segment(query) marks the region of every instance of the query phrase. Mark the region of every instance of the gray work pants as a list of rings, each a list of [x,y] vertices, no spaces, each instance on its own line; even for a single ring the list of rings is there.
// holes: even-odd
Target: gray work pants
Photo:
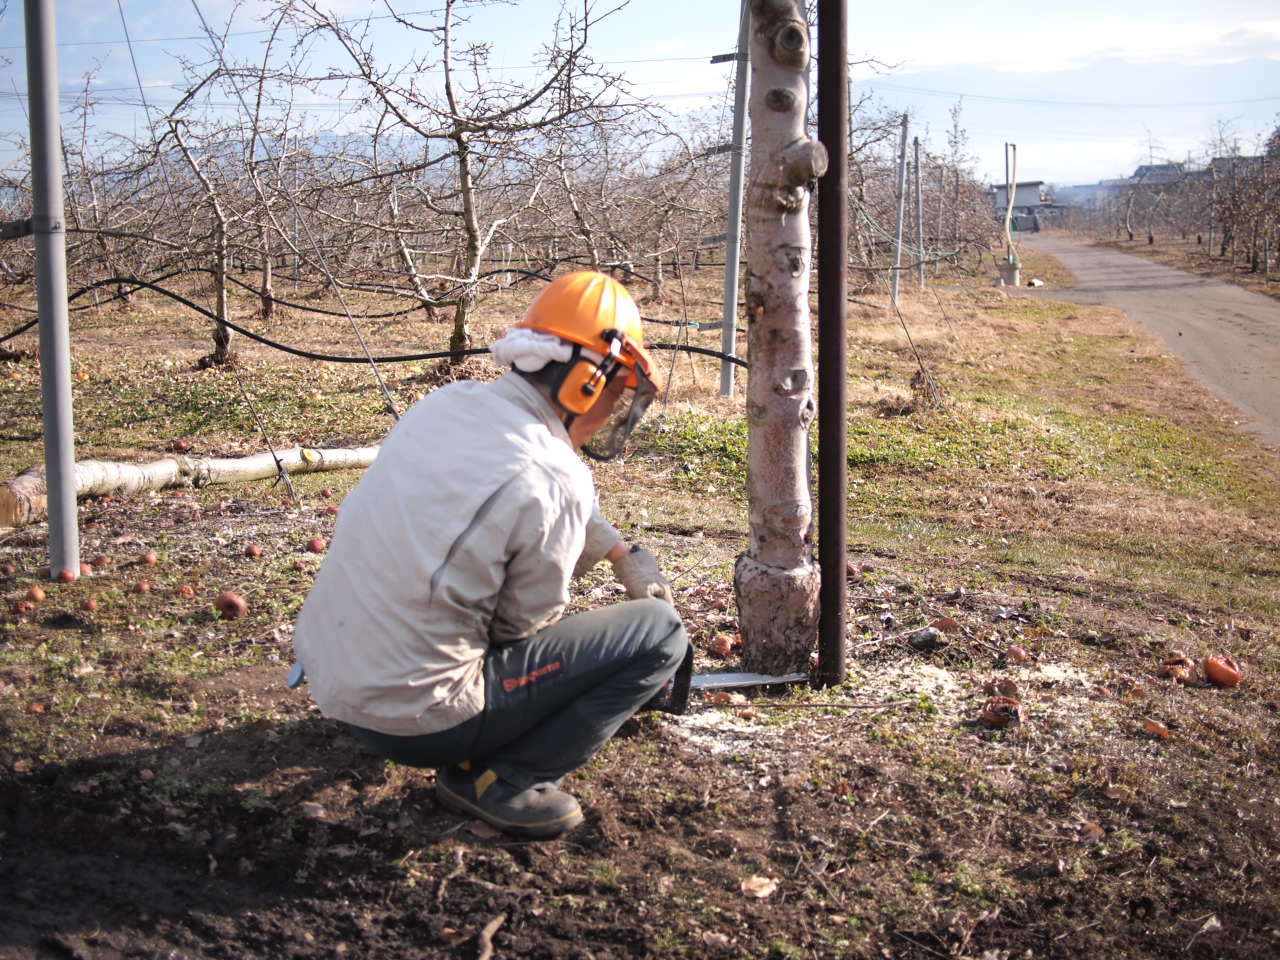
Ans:
[[[663,601],[648,599],[627,602],[565,618],[524,640],[491,647],[485,658],[485,706],[482,713],[447,730],[425,735],[395,736],[348,725],[353,734],[372,751],[404,765],[437,768],[469,761],[477,773],[487,768],[521,789],[543,782],[554,782],[586,763],[620,725],[660,690],[682,662],[689,642],[675,609]]]

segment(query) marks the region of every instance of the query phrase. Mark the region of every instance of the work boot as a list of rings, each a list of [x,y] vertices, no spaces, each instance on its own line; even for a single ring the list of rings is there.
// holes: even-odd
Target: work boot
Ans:
[[[436,797],[443,806],[458,813],[475,817],[509,834],[533,838],[548,838],[556,836],[580,823],[583,818],[580,806],[575,798],[552,783],[541,783],[522,789],[503,780],[491,769],[478,774],[461,767],[448,767],[437,770]]]

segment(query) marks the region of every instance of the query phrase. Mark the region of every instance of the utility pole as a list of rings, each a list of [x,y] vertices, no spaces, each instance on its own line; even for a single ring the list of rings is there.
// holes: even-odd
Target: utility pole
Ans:
[[[1261,214],[1263,233],[1263,255],[1262,262],[1264,280],[1270,273],[1270,245],[1272,226],[1269,219],[1271,215],[1271,208],[1269,203],[1270,195],[1268,182],[1267,157],[1265,153],[1261,156]]]
[[[46,487],[48,507],[50,578],[57,578],[61,571],[79,572],[79,557],[66,282],[65,243],[54,0],[25,0],[25,15],[33,206],[30,229],[35,238]]]
[[[922,181],[920,158],[920,146],[919,137],[914,137],[913,143],[914,186],[916,205],[916,235],[918,250],[916,255],[918,262],[918,279],[920,290],[924,289],[926,285],[926,276],[925,254],[926,246],[923,230],[923,214]]]
[[[958,250],[960,246],[961,232],[960,215],[961,173],[958,165],[954,172],[953,199],[953,249]],[[956,262],[960,260],[957,255]]]
[[[1237,249],[1236,236],[1239,229],[1238,214],[1241,207],[1238,197],[1237,172],[1237,162],[1233,156],[1230,169],[1231,179],[1230,215],[1234,221],[1231,228],[1230,249],[1230,262],[1233,269],[1236,265],[1237,259]]]
[[[1216,183],[1216,167],[1213,166],[1211,161],[1210,171],[1211,187],[1209,210],[1208,241],[1207,255],[1212,259],[1214,246],[1214,229],[1215,225],[1217,196]]]
[[[934,240],[939,248],[942,244],[941,239],[942,235],[945,209],[946,175],[945,165],[939,161],[938,168],[938,200],[934,234]],[[934,268],[935,279],[940,273],[941,267],[941,258],[940,253],[935,253]]]
[[[730,172],[728,220],[726,234],[722,351],[728,357],[735,356],[743,191],[745,163],[745,137],[748,91],[750,82],[749,65],[749,27],[750,23],[749,0],[742,0],[736,56],[734,112]],[[720,374],[720,392],[723,397],[733,394],[735,364],[722,358]]]
[[[1016,193],[1016,144],[1006,143],[1005,149],[1007,203],[1005,221],[1006,255],[1006,263],[1001,270],[1001,277],[1007,285],[1017,287],[1020,283],[1018,262],[1012,241],[1012,214]]]
[[[819,295],[818,394],[819,522],[818,550],[821,575],[817,682],[824,687],[842,683],[846,676],[846,655],[847,445],[847,291],[849,94],[847,60],[847,0],[818,0],[818,133],[828,153],[828,166],[818,185],[818,275]]]
[[[898,303],[900,272],[901,268],[905,209],[906,179],[906,152],[908,129],[908,115],[904,113],[901,119],[901,127],[897,177],[897,209],[895,233],[895,258],[891,278],[891,300],[894,305]]]

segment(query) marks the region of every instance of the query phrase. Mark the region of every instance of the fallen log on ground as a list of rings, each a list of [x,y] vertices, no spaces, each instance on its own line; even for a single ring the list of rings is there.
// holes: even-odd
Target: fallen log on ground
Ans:
[[[146,464],[135,464],[89,460],[77,462],[75,468],[75,489],[77,499],[89,496],[128,495],[177,487],[199,487],[264,479],[277,475],[277,464],[269,452],[242,458],[203,458],[171,456]],[[47,498],[45,468],[41,464],[25,471],[6,483],[0,484],[0,528],[20,527],[47,519]],[[348,449],[319,449],[296,447],[278,452],[279,460],[290,474],[367,468],[377,456],[378,446]]]

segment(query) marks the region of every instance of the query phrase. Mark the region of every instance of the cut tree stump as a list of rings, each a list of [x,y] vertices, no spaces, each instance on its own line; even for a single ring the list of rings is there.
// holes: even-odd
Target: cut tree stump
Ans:
[[[278,473],[276,462],[270,453],[261,453],[242,458],[203,458],[171,456],[146,464],[136,464],[87,460],[75,464],[75,487],[77,499],[89,496],[128,495],[177,487],[193,487],[244,482],[269,478]],[[47,519],[47,493],[43,465],[32,467],[0,487],[0,528],[20,527]],[[357,448],[318,449],[297,447],[278,452],[279,460],[290,474],[366,468],[375,460],[379,446]]]

